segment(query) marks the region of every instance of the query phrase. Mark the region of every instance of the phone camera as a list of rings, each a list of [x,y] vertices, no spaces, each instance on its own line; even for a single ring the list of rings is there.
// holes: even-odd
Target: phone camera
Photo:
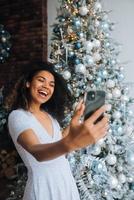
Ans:
[[[94,91],[90,91],[89,95],[88,96],[88,100],[92,101],[95,100],[95,92]]]

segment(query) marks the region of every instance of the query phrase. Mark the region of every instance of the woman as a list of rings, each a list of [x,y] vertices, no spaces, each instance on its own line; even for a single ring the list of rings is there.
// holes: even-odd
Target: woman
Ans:
[[[84,105],[81,100],[78,105],[70,123],[68,127],[61,133],[59,124],[57,120],[63,119],[65,107],[67,106],[69,95],[64,81],[61,76],[54,71],[52,64],[43,62],[36,64],[36,68],[21,77],[16,84],[7,103],[8,107],[11,111],[9,115],[8,122],[9,131],[17,150],[25,164],[28,170],[28,178],[24,194],[23,200],[79,200],[79,196],[77,188],[70,169],[69,164],[64,155],[68,153],[86,146],[92,144],[105,135],[108,127],[108,120],[105,116],[100,122],[95,125],[94,123],[99,116],[106,111],[106,107],[104,106],[84,122],[80,124],[79,120],[84,111]]]

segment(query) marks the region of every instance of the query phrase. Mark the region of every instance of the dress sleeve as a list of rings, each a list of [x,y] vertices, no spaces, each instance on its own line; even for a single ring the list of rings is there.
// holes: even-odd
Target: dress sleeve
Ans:
[[[22,132],[26,130],[31,129],[31,122],[30,118],[27,114],[20,110],[16,110],[12,111],[9,115],[8,120],[8,125],[9,133],[11,136],[14,142],[17,142],[18,137]]]

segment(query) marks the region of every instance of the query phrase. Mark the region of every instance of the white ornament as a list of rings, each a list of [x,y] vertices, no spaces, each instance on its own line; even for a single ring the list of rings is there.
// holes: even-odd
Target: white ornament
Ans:
[[[123,168],[120,164],[117,168],[118,171],[121,172],[123,171]]]
[[[86,51],[89,52],[93,49],[93,43],[90,41],[85,41],[84,44],[83,44]]]
[[[87,15],[88,11],[89,11],[87,7],[86,6],[82,6],[81,8],[80,6],[79,12],[81,16],[83,16]]]
[[[101,58],[100,54],[96,52],[96,53],[93,54],[93,58],[94,62],[97,62],[101,60]]]
[[[106,159],[106,160],[109,165],[113,165],[116,164],[117,159],[115,155],[111,154],[109,154]]]
[[[102,8],[101,4],[98,2],[97,1],[94,5],[95,12],[96,11],[101,12]]]
[[[113,116],[114,119],[120,119],[122,115],[121,116],[121,112],[117,111],[114,111]]]
[[[121,96],[121,92],[118,88],[114,88],[112,92],[114,98],[119,98]]]
[[[87,66],[93,66],[94,62],[93,57],[89,55],[85,55],[87,56],[84,56],[84,61]]]
[[[107,93],[106,96],[106,98],[110,100],[111,98],[112,100],[112,93]]]
[[[110,178],[110,185],[112,189],[116,188],[118,185],[118,181],[116,177],[112,176]]]
[[[71,77],[71,73],[68,71],[64,71],[63,74],[63,76],[65,80],[69,80]]]
[[[101,42],[99,40],[95,39],[93,41],[93,47],[98,48],[101,46]]]
[[[95,25],[94,23],[95,27],[99,27],[100,25],[100,24],[99,20],[95,20]]]
[[[86,73],[86,69],[85,65],[84,65],[80,63],[81,64],[76,65],[75,68],[75,72],[78,73],[85,74]]]
[[[126,176],[125,175],[121,173],[122,174],[119,174],[118,178],[121,183],[125,183],[126,181]]]
[[[107,87],[110,88],[114,88],[115,84],[116,83],[112,80],[110,78],[107,82]]]
[[[101,25],[101,26],[104,31],[107,31],[109,28],[109,24],[106,22]]]
[[[101,147],[99,145],[95,145],[93,149],[93,150],[92,154],[96,156],[100,154],[101,152]]]
[[[130,184],[131,183],[133,182],[133,178],[132,177],[128,177],[127,180]]]
[[[6,37],[1,37],[1,41],[4,42],[6,42],[7,38],[6,40]]]

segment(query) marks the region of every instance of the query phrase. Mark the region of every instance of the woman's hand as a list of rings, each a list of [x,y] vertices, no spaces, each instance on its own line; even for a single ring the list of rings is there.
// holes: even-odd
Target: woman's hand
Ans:
[[[104,116],[102,120],[100,120],[96,125],[95,122],[99,116],[107,111],[107,106],[105,105],[100,108],[90,117],[86,120],[82,122],[80,120],[84,112],[85,106],[83,103],[83,101],[79,101],[81,102],[77,105],[74,115],[71,120],[69,133],[65,138],[68,145],[70,149],[70,151],[85,147],[91,144],[92,144],[96,143],[99,139],[105,136],[108,128],[108,117],[106,116]]]

